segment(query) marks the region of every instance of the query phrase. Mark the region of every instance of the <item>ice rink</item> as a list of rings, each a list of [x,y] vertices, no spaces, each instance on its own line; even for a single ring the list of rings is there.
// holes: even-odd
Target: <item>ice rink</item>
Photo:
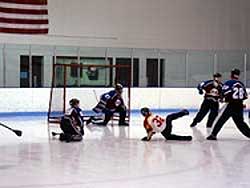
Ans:
[[[15,129],[19,129],[23,131],[23,137],[18,137],[7,129],[0,127],[0,135],[1,139],[0,144],[0,188],[102,188],[156,188],[161,187],[190,188],[199,187],[206,188],[225,187],[229,188],[250,187],[250,140],[244,137],[237,129],[231,120],[227,122],[218,136],[218,141],[209,141],[205,140],[208,130],[205,129],[206,118],[194,128],[190,128],[189,126],[195,113],[189,115],[175,121],[173,133],[185,135],[194,135],[193,141],[189,142],[167,141],[160,135],[154,135],[152,142],[144,142],[140,140],[145,135],[145,131],[142,125],[143,118],[138,114],[134,113],[131,118],[130,127],[106,126],[108,127],[85,126],[85,135],[82,142],[74,143],[63,143],[50,136],[52,131],[60,132],[58,125],[52,125],[48,126],[46,117],[42,116],[24,117],[1,117],[0,122],[5,124]],[[245,117],[246,122],[249,123],[247,118]]]

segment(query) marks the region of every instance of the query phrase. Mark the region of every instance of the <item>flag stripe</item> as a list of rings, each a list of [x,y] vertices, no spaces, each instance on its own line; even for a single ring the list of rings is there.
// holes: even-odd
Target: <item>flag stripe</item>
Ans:
[[[42,20],[36,19],[37,20],[26,19],[22,19],[8,18],[4,18],[0,17],[0,23],[8,23],[23,24],[48,24],[48,20],[44,19],[46,20],[40,19]]]
[[[47,5],[47,0],[0,0],[0,2],[11,3],[18,4],[22,4],[37,5]]]
[[[47,4],[47,0],[0,0],[0,32],[8,33],[29,34],[43,34],[48,33],[48,25],[49,27]]]
[[[9,8],[1,7],[0,5],[0,12],[7,13],[22,14],[32,14],[39,15],[48,14],[48,11],[47,10],[43,10],[27,9],[21,9],[13,8]]]
[[[19,14],[15,14],[1,13],[0,11],[0,17],[2,18],[6,18],[21,19],[26,19],[35,20],[39,20],[43,19],[44,20],[48,20],[48,15],[29,15]]]
[[[39,24],[31,24],[33,25],[27,24],[22,24],[8,23],[9,24],[4,23],[0,23],[0,27],[5,28],[16,28],[20,29],[22,28],[27,29],[31,28],[32,29],[38,29],[43,28],[41,29],[48,28],[48,26],[46,23],[45,25],[41,24],[37,25]]]
[[[9,8],[14,8],[29,9],[33,9],[38,10],[47,9],[47,5],[34,5],[24,4],[20,4],[6,3],[0,2],[0,7]]]
[[[11,33],[15,34],[13,33],[26,34],[46,34],[48,33],[48,29],[27,29],[11,28],[4,28],[0,27],[0,32],[5,33]]]

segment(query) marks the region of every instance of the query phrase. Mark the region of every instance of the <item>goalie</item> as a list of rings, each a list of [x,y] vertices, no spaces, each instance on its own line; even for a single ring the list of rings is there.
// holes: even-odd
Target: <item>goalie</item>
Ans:
[[[183,110],[179,112],[168,115],[165,119],[157,115],[155,115],[151,112],[150,112],[149,108],[145,107],[141,109],[141,114],[145,117],[144,122],[144,128],[146,129],[147,135],[140,140],[145,141],[150,141],[152,137],[155,133],[160,133],[164,136],[166,140],[175,140],[186,141],[190,141],[192,140],[192,136],[183,136],[172,134],[172,121],[181,117],[189,114],[188,110]]]
[[[71,142],[72,141],[81,141],[84,134],[83,124],[83,120],[82,118],[83,116],[81,108],[79,106],[80,101],[77,99],[74,98],[70,100],[69,103],[71,107],[68,109],[64,115],[61,120],[60,127],[62,129],[63,133],[60,134],[59,139],[61,141]]]
[[[128,124],[129,123],[125,122],[126,114],[127,110],[122,97],[123,87],[121,84],[116,84],[115,89],[101,95],[100,101],[98,103],[93,109],[94,112],[97,113],[103,113],[105,116],[104,120],[101,122],[96,123],[94,119],[95,119],[95,117],[91,117],[86,123],[88,124],[92,122],[92,123],[106,126],[110,120],[114,113],[119,113],[119,125],[122,126],[128,126]]]

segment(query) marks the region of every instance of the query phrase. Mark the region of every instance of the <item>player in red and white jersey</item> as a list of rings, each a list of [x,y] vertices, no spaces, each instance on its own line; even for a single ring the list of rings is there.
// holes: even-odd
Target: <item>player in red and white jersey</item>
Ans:
[[[183,136],[172,134],[172,121],[181,117],[189,114],[188,110],[183,110],[179,112],[175,113],[173,113],[167,116],[166,119],[152,113],[149,108],[145,107],[141,109],[141,114],[145,117],[144,122],[144,127],[146,130],[147,134],[148,135],[144,137],[143,136],[142,141],[150,141],[152,137],[155,133],[160,133],[168,140],[175,140],[186,141],[190,141],[192,140],[192,136]]]

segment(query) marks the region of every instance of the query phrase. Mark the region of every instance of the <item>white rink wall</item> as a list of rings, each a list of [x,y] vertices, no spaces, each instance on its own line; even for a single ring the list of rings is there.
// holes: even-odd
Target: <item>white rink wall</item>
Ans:
[[[145,106],[149,107],[152,109],[180,109],[184,108],[197,110],[202,102],[203,98],[201,95],[199,95],[196,88],[131,88],[131,110],[137,110]],[[0,96],[1,100],[0,107],[0,113],[2,114],[6,113],[33,112],[40,112],[45,113],[48,111],[50,91],[50,88],[0,88]],[[85,110],[91,110],[96,103],[101,93],[108,91],[113,88],[71,88],[67,89],[71,94],[67,98],[76,97],[81,100],[81,107]],[[56,103],[59,103],[61,95],[57,95]],[[249,109],[249,98],[245,103]]]
[[[250,28],[249,15],[250,4],[250,0],[159,0],[155,1],[151,0],[130,0],[126,1],[118,0],[76,0],[72,1],[66,0],[53,0],[48,1],[49,21],[49,35],[16,35],[0,34],[0,42],[5,43],[24,44],[65,45],[69,46],[110,47],[149,48],[174,49],[197,49],[201,50],[228,49],[238,49],[249,48],[250,38]]]

